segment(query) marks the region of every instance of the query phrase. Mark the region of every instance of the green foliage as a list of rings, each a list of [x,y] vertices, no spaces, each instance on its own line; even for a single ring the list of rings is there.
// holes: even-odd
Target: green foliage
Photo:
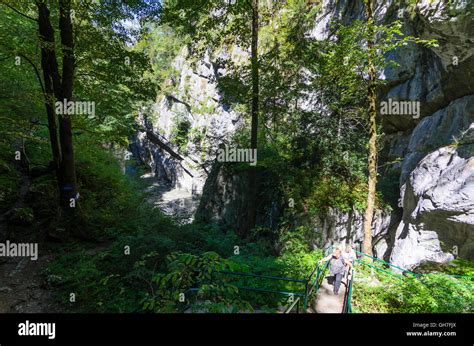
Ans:
[[[352,186],[340,179],[333,177],[329,177],[321,181],[312,190],[312,194],[309,198],[309,211],[314,215],[318,212],[323,211],[330,206],[345,211],[350,211],[353,207],[359,210],[363,210],[365,207],[366,185],[360,182],[356,183]]]
[[[67,246],[57,250],[60,256],[45,270],[44,274],[49,284],[54,287],[57,301],[66,309],[81,312],[132,312],[139,311],[139,301],[145,297],[142,288],[142,282],[137,281],[135,277],[131,276],[133,267],[127,257],[123,255],[123,249],[115,247],[94,254],[93,250],[87,250],[78,246]],[[76,292],[77,301],[73,304],[69,304],[69,292]]]
[[[145,77],[158,85],[162,94],[168,94],[173,90],[174,84],[179,72],[173,66],[173,60],[181,50],[183,46],[183,40],[178,38],[173,30],[168,25],[159,25],[151,23],[148,29],[147,34],[143,36],[137,44],[137,49],[143,52],[148,56],[152,69],[146,72]]]
[[[10,148],[10,147],[0,141],[0,186],[0,210],[5,210],[15,202],[18,196],[19,189],[21,182],[21,176],[11,163],[14,153]]]
[[[241,267],[232,261],[221,258],[216,252],[206,252],[199,256],[183,253],[173,253],[168,256],[168,272],[165,274],[161,273],[154,275],[151,279],[151,284],[156,284],[156,288],[152,290],[151,295],[145,296],[143,308],[146,310],[151,310],[155,312],[175,312],[181,308],[185,302],[186,294],[193,295],[189,289],[193,288],[197,288],[196,296],[188,300],[188,303],[191,299],[191,308],[193,311],[208,312],[235,312],[252,309],[250,305],[239,298],[239,291],[235,286],[226,284],[224,282],[214,280],[213,276],[216,271],[238,271]],[[180,303],[180,294],[182,298]]]
[[[122,173],[117,161],[114,157],[111,150],[100,148],[100,144],[93,139],[83,136],[76,141],[77,154],[76,159],[76,164],[78,184],[81,195],[79,206],[79,211],[81,215],[82,225],[94,237],[106,236],[108,229],[125,228],[128,224],[128,220],[133,219],[141,200],[141,195],[133,192],[140,187]]]
[[[244,287],[291,292],[304,292],[304,284],[285,281],[277,281],[219,274],[220,270],[305,279],[314,269],[315,263],[323,256],[320,250],[311,251],[307,245],[308,229],[299,228],[280,236],[280,257],[269,256],[269,245],[259,239],[240,245],[240,255],[234,255],[234,245],[241,243],[233,232],[224,233],[215,226],[203,225],[190,225],[178,226],[155,210],[144,205],[136,211],[132,220],[120,219],[122,223],[109,229],[108,234],[115,239],[112,243],[98,249],[91,245],[84,247],[60,247],[58,257],[45,274],[57,293],[58,301],[68,302],[68,292],[77,292],[78,297],[88,296],[88,300],[80,300],[77,305],[67,307],[79,311],[133,312],[138,311],[171,312],[191,308],[195,311],[223,312],[251,311],[255,308],[272,312],[279,306],[288,305],[288,297],[269,293],[257,293],[235,288]],[[185,292],[185,303],[179,301],[179,294]],[[125,245],[130,247],[130,255],[124,253]],[[186,292],[189,288],[199,289]]]
[[[462,313],[474,311],[474,283],[472,278],[460,278],[445,276],[446,273],[434,274],[428,274],[420,276],[392,274],[375,270],[375,272],[359,264],[356,268],[357,272],[353,290],[353,303],[354,311],[366,313],[375,312],[398,313]],[[379,264],[375,264],[376,267],[383,268]],[[384,270],[391,271],[386,267]]]
[[[179,53],[196,62],[207,54],[215,68],[226,72],[217,76],[217,88],[223,102],[239,114],[249,113],[251,93],[250,63],[246,51],[250,49],[252,9],[248,0],[227,1],[207,0],[150,2],[137,0],[130,2],[74,2],[75,15],[74,28],[76,67],[74,98],[96,102],[96,114],[72,117],[78,185],[80,196],[76,219],[66,227],[73,235],[91,242],[74,241],[77,245],[52,245],[57,257],[43,273],[64,309],[83,312],[174,312],[189,309],[200,312],[273,311],[288,304],[288,294],[304,292],[304,283],[276,278],[306,279],[323,256],[322,250],[311,248],[322,237],[313,228],[294,225],[294,214],[300,212],[313,217],[331,207],[346,211],[365,208],[367,146],[366,115],[367,24],[356,20],[350,25],[332,24],[330,40],[317,40],[308,34],[320,9],[316,1],[298,0],[260,2],[258,58],[260,93],[258,172],[262,176],[261,195],[279,205],[295,200],[294,210],[287,210],[276,230],[257,226],[245,241],[229,230],[224,232],[214,225],[198,224],[180,225],[146,203],[142,184],[123,173],[114,153],[118,143],[123,148],[134,131],[133,123],[140,107],[154,98],[157,88],[161,98],[180,91],[190,99],[189,77],[182,91],[175,60]],[[35,69],[41,74],[36,24],[0,4],[0,63],[3,71],[0,81],[0,212],[9,209],[17,200],[22,178],[12,155],[24,142],[34,173],[25,206],[15,211],[16,233],[31,229],[54,236],[54,230],[64,226],[58,221],[57,186],[53,172],[47,170],[51,157],[42,90]],[[354,309],[358,312],[473,312],[473,280],[433,274],[416,277],[393,276],[359,267],[354,286]],[[388,59],[394,50],[410,44],[433,46],[435,42],[404,35],[401,22],[377,27],[377,69],[396,67]],[[171,140],[184,154],[190,140],[199,148],[206,142],[206,128],[191,128],[185,117],[179,114],[174,121]],[[398,199],[398,172],[390,171],[379,182],[378,207]],[[428,266],[417,268],[421,272],[474,273],[471,262],[458,259],[448,266]],[[189,110],[195,116],[212,115],[216,110],[216,102],[203,96],[200,102],[190,102]],[[247,148],[249,141],[247,119],[231,141],[238,146]],[[30,16],[37,15],[34,3],[18,2],[18,9]],[[52,24],[58,21],[57,4],[51,3]],[[233,165],[231,169],[237,174],[247,170],[249,165]],[[222,271],[271,276],[275,278],[233,275]],[[161,5],[163,9],[159,23],[151,23]],[[76,304],[68,304],[71,291],[77,294]],[[126,25],[141,17],[142,25]],[[21,57],[21,64],[15,64],[16,57]],[[233,253],[237,244],[240,254]]]
[[[33,210],[31,208],[27,207],[25,208],[17,208],[16,207],[14,217],[10,218],[10,222],[14,223],[18,223],[27,225],[32,223],[34,220]]]
[[[438,313],[443,312],[454,312],[458,313],[469,312],[474,312],[474,297],[473,290],[474,286],[471,280],[450,278],[443,275],[430,275],[417,278],[411,277],[405,280],[401,288],[399,295],[394,295],[395,299],[391,304],[399,307],[399,312],[407,312],[411,313],[426,312]]]
[[[189,139],[190,123],[185,118],[178,114],[175,118],[174,122],[174,126],[171,130],[171,136],[170,140],[179,148],[181,153],[186,154],[187,152],[187,147]]]
[[[426,262],[419,265],[415,270],[416,273],[443,273],[453,275],[474,275],[474,262],[460,258],[456,258],[456,259],[448,263],[444,263]]]

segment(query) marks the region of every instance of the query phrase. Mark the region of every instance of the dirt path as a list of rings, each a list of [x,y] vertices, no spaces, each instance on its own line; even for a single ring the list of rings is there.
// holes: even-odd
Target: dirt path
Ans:
[[[27,257],[18,257],[0,258],[0,313],[36,313],[55,312],[57,308],[53,302],[52,292],[48,288],[42,277],[41,272],[53,258],[52,254],[42,252],[41,246],[39,246],[39,255],[37,260],[33,261]]]
[[[41,238],[37,232],[37,228],[32,225],[21,227],[21,237],[10,230],[9,229],[9,219],[13,216],[16,211],[24,206],[32,182],[30,177],[22,170],[22,183],[17,200],[7,212],[0,216],[0,243],[5,244],[8,239],[11,243],[38,243],[38,260],[32,261],[30,257],[0,257],[0,313],[30,313],[55,312],[55,307],[53,303],[52,294],[43,279],[41,272],[53,258],[47,246],[42,245]]]

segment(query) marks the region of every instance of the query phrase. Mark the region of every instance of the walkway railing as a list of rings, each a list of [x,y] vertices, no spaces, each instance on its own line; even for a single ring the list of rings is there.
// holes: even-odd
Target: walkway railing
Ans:
[[[277,289],[256,287],[252,287],[252,285],[248,285],[225,283],[223,285],[227,285],[235,287],[240,290],[258,293],[261,293],[288,297],[289,306],[283,313],[289,313],[293,311],[299,312],[302,303],[306,310],[308,301],[310,282],[309,278],[307,279],[300,279],[280,277],[239,272],[221,271],[213,271],[213,277],[212,281],[224,281],[224,279],[243,278],[249,278],[261,281],[282,282],[292,282],[298,285],[301,285],[301,290],[293,290]],[[201,288],[196,287],[188,289],[185,293],[185,297],[189,293],[198,293]],[[182,307],[186,310],[191,307],[189,304]],[[218,278],[219,275],[223,276],[225,278]]]
[[[313,291],[317,292],[317,291],[321,285],[324,278],[325,273],[329,267],[329,262],[328,260],[325,264],[320,264],[319,262],[316,268],[311,274],[308,278],[308,280],[311,284],[312,277],[315,275],[314,281],[310,286],[310,288],[308,292],[308,297]]]
[[[381,259],[367,254],[359,251],[354,251],[362,257],[366,257],[376,261],[382,263],[387,266],[396,269],[404,274],[408,274],[417,277],[435,275],[442,275],[447,277],[460,278],[474,278],[474,275],[449,274],[441,273],[416,273],[406,269],[400,267],[385,261]],[[375,269],[393,276],[397,274],[372,265],[369,263],[365,262],[358,258],[358,262]]]
[[[358,263],[384,273],[401,280],[405,279],[405,275],[410,275],[415,278],[424,277],[434,275],[442,275],[447,277],[458,278],[467,278],[474,279],[474,275],[449,274],[441,273],[416,273],[406,269],[400,267],[385,261],[381,259],[367,254],[359,251],[354,251],[361,257],[354,261],[354,265]],[[348,286],[348,292],[347,311],[348,313],[352,312],[352,285],[353,277]],[[381,263],[388,267],[385,269],[377,266],[367,262],[363,260],[364,257],[369,258],[376,262]],[[387,268],[394,268],[402,274],[395,272]]]
[[[352,298],[353,284],[353,280],[355,273],[354,268],[351,268],[348,274],[347,281],[347,285],[344,300],[342,313],[352,313]],[[352,264],[355,265],[355,264],[356,263]]]
[[[240,290],[255,292],[266,293],[283,296],[286,296],[290,298],[290,303],[293,303],[294,298],[303,298],[306,306],[306,300],[308,289],[308,280],[297,279],[293,278],[288,278],[264,275],[260,275],[251,273],[234,272],[224,271],[217,271],[216,274],[221,274],[228,278],[234,277],[239,278],[249,278],[256,279],[261,282],[262,281],[269,281],[277,283],[280,282],[291,282],[301,286],[301,290],[293,291],[294,290],[276,289],[264,288],[258,287],[254,287],[247,285],[232,284],[232,285]]]
[[[216,276],[221,275],[226,279],[239,278],[248,278],[255,279],[261,282],[264,280],[275,282],[292,282],[301,286],[301,290],[289,290],[254,287],[247,285],[226,283],[223,285],[230,285],[240,290],[252,292],[284,296],[289,297],[289,301],[290,305],[284,310],[284,313],[289,313],[294,312],[299,313],[301,305],[306,311],[309,301],[313,295],[320,288],[325,273],[329,266],[329,262],[322,264],[318,264],[311,274],[305,279],[300,279],[261,275],[250,273],[223,271],[214,271],[212,281],[219,280]],[[185,293],[185,296],[190,293],[198,293],[200,289],[196,287],[188,289]],[[191,306],[189,304],[182,307],[185,311]]]
[[[250,273],[223,271],[217,271],[213,273],[221,275],[227,278],[252,278],[260,281],[267,280],[274,282],[292,282],[302,286],[300,290],[295,290],[275,289],[247,286],[249,285],[239,285],[227,283],[223,285],[230,285],[240,290],[261,293],[291,297],[288,307],[283,312],[288,313],[294,312],[299,313],[301,304],[306,311],[309,301],[321,286],[322,282],[329,267],[329,261],[323,263],[319,263],[309,276],[305,279],[300,279],[261,275]],[[387,262],[379,258],[364,253],[359,251],[355,251],[360,257],[354,261],[353,267],[359,263],[403,280],[405,274],[411,275],[417,277],[435,274],[433,273],[422,274],[413,272]],[[355,272],[353,268],[349,272],[344,300],[343,313],[352,313],[352,305],[353,283]],[[384,269],[370,263],[363,261],[363,257],[371,258],[374,261],[382,263],[387,266],[402,272],[402,274],[395,273],[388,268]],[[474,275],[460,275],[442,274],[446,276],[457,278],[474,278]],[[185,295],[189,293],[198,293],[200,288],[190,288],[185,293]],[[189,304],[185,309],[190,308]]]

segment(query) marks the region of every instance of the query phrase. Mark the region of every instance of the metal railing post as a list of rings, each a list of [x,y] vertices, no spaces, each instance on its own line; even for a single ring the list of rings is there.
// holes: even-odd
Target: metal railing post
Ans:
[[[308,299],[308,281],[306,281],[305,286],[305,294],[304,307],[305,311],[307,309]]]

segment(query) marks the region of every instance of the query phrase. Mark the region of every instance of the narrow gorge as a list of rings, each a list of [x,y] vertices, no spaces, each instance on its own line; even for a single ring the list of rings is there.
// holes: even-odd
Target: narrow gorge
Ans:
[[[200,320],[224,323],[226,316],[216,320],[213,313],[308,314],[325,330],[338,325],[326,313],[357,314],[383,336],[372,336],[376,342],[388,336],[387,326],[402,322],[401,314],[450,314],[445,322],[454,323],[474,311],[474,5],[472,0],[183,0],[86,1],[70,0],[26,1],[0,0],[0,281],[0,315],[39,313],[74,314],[60,321],[65,324],[83,318],[90,328],[114,321],[115,314],[127,314],[113,330],[117,335],[131,329],[121,323],[150,323],[147,331],[167,330],[175,314],[210,314]],[[361,333],[351,322],[347,334]],[[408,324],[399,328],[404,331],[419,328]],[[189,330],[178,337],[195,336]]]
[[[420,100],[420,117],[416,119],[408,115],[381,117],[383,140],[379,162],[378,175],[391,178],[395,197],[387,210],[376,210],[373,222],[374,253],[379,257],[409,270],[424,262],[448,262],[458,255],[472,260],[474,255],[474,168],[473,164],[474,90],[472,82],[474,63],[472,4],[460,2],[449,7],[441,2],[424,1],[413,5],[400,5],[394,1],[382,1],[375,5],[376,22],[387,23],[400,18],[406,18],[405,31],[421,37],[437,38],[439,45],[433,48],[409,45],[389,54],[399,66],[386,68],[380,77],[388,82],[380,91],[379,100]],[[183,47],[172,63],[174,70],[179,71],[169,82],[172,86],[171,92],[160,97],[141,113],[138,132],[130,149],[156,178],[173,188],[185,190],[199,203],[183,203],[194,213],[196,218],[217,223],[224,228],[239,228],[246,205],[246,181],[244,176],[227,172],[216,160],[218,147],[229,142],[242,124],[243,115],[226,102],[217,81],[227,73],[218,63],[224,59],[236,59],[246,54],[236,47],[230,52],[219,52],[196,62]],[[303,212],[295,216],[295,223],[308,225],[314,233],[314,246],[326,248],[348,242],[361,246],[363,213],[356,209],[345,211],[330,207],[322,213],[309,217]],[[336,19],[346,23],[363,18],[363,1],[324,1],[310,33],[313,38],[326,39],[331,35],[329,23]],[[259,211],[259,224],[269,227],[276,227],[279,217],[289,208],[275,184],[273,196],[261,196]],[[150,138],[150,133],[155,133],[181,157],[173,155]],[[187,140],[183,143],[169,141],[180,127]],[[177,195],[176,207],[181,203]]]

